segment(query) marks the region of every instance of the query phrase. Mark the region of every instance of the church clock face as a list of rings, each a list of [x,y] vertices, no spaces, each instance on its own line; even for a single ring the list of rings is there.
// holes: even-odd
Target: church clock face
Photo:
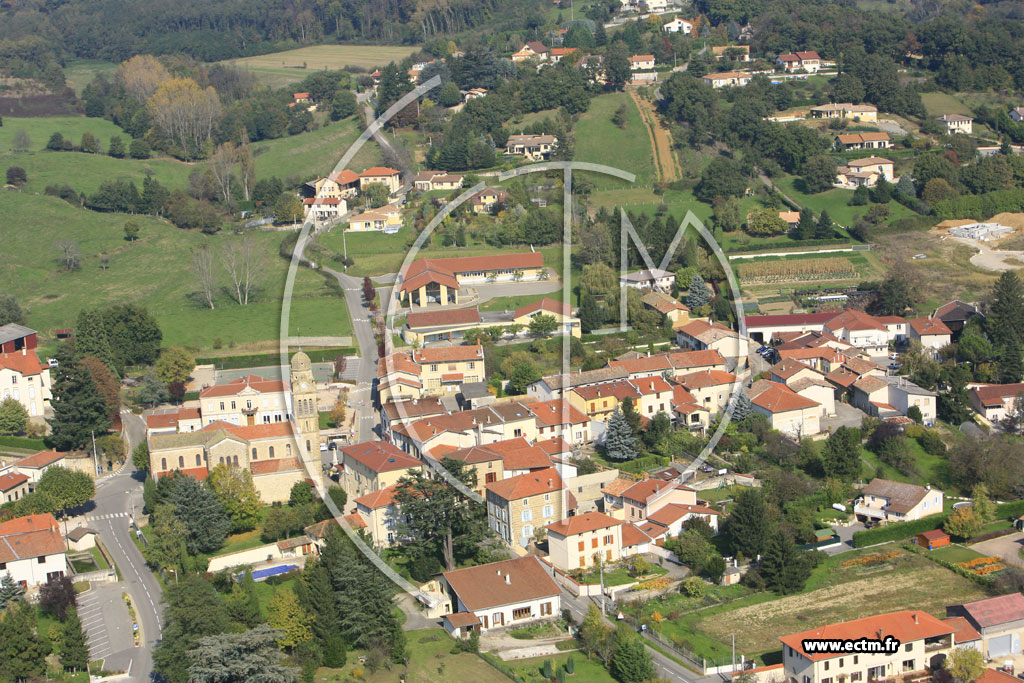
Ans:
[[[305,389],[309,386],[308,385],[306,382],[302,382],[301,384],[301,388],[304,389]]]

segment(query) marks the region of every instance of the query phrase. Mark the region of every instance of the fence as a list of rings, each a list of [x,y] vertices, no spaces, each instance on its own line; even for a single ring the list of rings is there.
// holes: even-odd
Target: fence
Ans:
[[[624,614],[623,619],[637,630],[644,637],[654,642],[674,656],[682,660],[684,664],[698,671],[704,676],[715,672],[710,670],[705,659],[671,641],[649,627],[641,629],[641,625],[633,616]]]

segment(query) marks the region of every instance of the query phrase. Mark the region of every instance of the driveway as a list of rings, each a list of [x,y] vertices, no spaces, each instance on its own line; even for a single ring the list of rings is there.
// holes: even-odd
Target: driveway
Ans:
[[[861,522],[856,522],[848,526],[837,525],[832,525],[833,529],[839,537],[841,545],[825,549],[824,552],[830,556],[849,552],[854,549],[852,542],[853,534],[856,532],[865,530],[866,528]]]
[[[840,427],[850,427],[861,428],[862,419],[867,415],[863,411],[849,404],[840,402],[836,402],[836,416],[823,418],[821,421],[821,427],[823,432],[833,432]]]
[[[127,670],[130,662],[135,656],[132,622],[122,594],[123,589],[120,583],[101,583],[97,582],[77,599],[79,617],[86,632],[90,661],[105,660],[105,668],[109,670]]]
[[[997,556],[1002,558],[1006,564],[1018,567],[1024,568],[1024,562],[1018,554],[1024,545],[1024,532],[1018,532],[1009,535],[975,544],[968,547],[986,556]]]

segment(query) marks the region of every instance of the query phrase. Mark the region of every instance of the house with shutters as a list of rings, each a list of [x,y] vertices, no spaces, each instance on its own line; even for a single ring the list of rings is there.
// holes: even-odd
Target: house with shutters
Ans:
[[[511,62],[516,63],[531,60],[542,61],[546,61],[548,57],[549,49],[542,43],[538,41],[532,41],[523,45],[521,48],[511,55]]]
[[[769,421],[771,427],[791,437],[798,439],[820,433],[820,419],[822,415],[822,407],[820,403],[806,396],[801,395],[784,384],[758,379],[747,392],[754,412],[765,416]]]
[[[943,126],[946,133],[950,135],[957,134],[965,134],[970,135],[973,131],[973,119],[972,117],[955,114],[946,114],[937,118]]]
[[[597,511],[593,511],[570,517],[547,525],[548,558],[552,565],[561,570],[567,572],[596,566],[597,562],[609,564],[620,561],[622,554],[622,533],[623,521]]]
[[[486,484],[486,502],[489,527],[509,546],[525,548],[533,541],[536,530],[568,516],[570,510],[575,509],[576,503],[571,493],[564,489],[562,480],[555,468],[547,468]]]
[[[415,472],[424,472],[424,463],[420,460],[410,456],[392,444],[384,441],[371,441],[339,448],[339,459],[338,468],[340,472],[339,483],[348,495],[349,500],[355,500],[369,493],[373,493],[394,485],[398,480]]]
[[[779,672],[779,678],[800,683],[830,683],[834,681],[848,681],[854,683],[888,680],[922,680],[930,678],[930,671],[941,667],[944,660],[956,647],[954,635],[956,628],[926,612],[915,610],[905,610],[823,625],[803,632],[780,637],[783,647],[783,660]],[[877,652],[826,652],[805,650],[805,642],[818,640],[853,641],[884,641],[895,641],[896,647]]]
[[[854,133],[838,134],[835,138],[835,146],[838,151],[850,151],[868,149],[887,149],[891,147],[891,139],[888,133],[884,132],[863,132],[861,133]]]
[[[52,397],[50,370],[49,365],[40,362],[37,353],[37,331],[15,323],[0,326],[0,400],[11,398],[17,401],[25,408],[31,423],[42,425],[45,417],[49,410]]]
[[[359,188],[362,193],[368,185],[375,183],[383,184],[387,188],[390,195],[395,195],[399,190],[401,186],[401,174],[398,170],[387,167],[373,167],[363,171],[359,175]]]
[[[537,556],[528,556],[445,572],[440,577],[441,588],[451,602],[451,613],[443,618],[445,628],[456,637],[463,637],[456,630],[485,632],[502,627],[521,626],[535,621],[556,618],[561,614],[561,590]]]
[[[804,71],[810,73],[814,73],[821,69],[821,59],[819,55],[816,51],[798,51],[794,53],[779,54],[775,62],[779,65],[787,72]]]
[[[0,571],[5,572],[16,583],[27,589],[33,590],[46,583],[64,576],[68,570],[65,552],[65,543],[58,524],[52,514],[47,513],[16,518],[0,524]]]
[[[548,160],[558,143],[558,139],[555,135],[541,134],[514,134],[507,137],[505,153],[511,155],[523,156],[530,161]]]
[[[975,385],[970,388],[970,397],[972,406],[976,412],[991,423],[996,423],[1002,421],[1015,410],[1017,397],[1024,393],[1024,383],[1013,383],[1009,384],[985,384]]]

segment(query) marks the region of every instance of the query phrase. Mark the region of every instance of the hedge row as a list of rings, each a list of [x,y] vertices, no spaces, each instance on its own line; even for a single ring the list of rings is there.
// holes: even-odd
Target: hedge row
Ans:
[[[220,357],[195,358],[196,365],[212,364],[221,369],[240,369],[280,364],[280,353],[267,353]],[[338,348],[306,351],[312,362],[333,362],[338,355],[352,356],[357,354],[355,347],[342,347]]]
[[[919,533],[941,528],[945,522],[948,515],[944,513],[939,515],[934,515],[914,521],[892,523],[887,525],[854,533],[852,540],[854,547],[863,547],[909,538]]]
[[[15,448],[43,450],[45,447],[43,440],[34,438],[10,436],[0,436],[0,446]]]
[[[997,516],[1006,518],[1015,519],[1024,514],[1024,499],[1021,499],[1001,504],[996,507]]]
[[[760,251],[769,252],[812,251],[819,247],[824,247],[840,245],[843,246],[852,246],[851,240],[843,238],[827,238],[825,239],[813,239],[803,240],[798,243],[788,243],[784,245],[774,246],[765,243],[753,244],[733,244],[728,246],[728,252],[732,253],[741,252],[756,252]]]

